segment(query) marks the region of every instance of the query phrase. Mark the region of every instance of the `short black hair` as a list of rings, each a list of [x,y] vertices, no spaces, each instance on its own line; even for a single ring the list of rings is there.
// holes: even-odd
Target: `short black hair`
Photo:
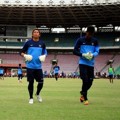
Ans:
[[[92,26],[88,26],[87,28],[87,32],[92,33],[96,32],[95,31],[95,28]]]

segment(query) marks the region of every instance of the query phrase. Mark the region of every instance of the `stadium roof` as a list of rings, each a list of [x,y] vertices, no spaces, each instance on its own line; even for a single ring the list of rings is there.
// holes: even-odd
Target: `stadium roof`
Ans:
[[[84,27],[89,25],[104,26],[111,24],[114,26],[120,26],[120,0],[101,0],[104,1],[100,3],[99,0],[75,0],[66,0],[67,1],[65,5],[65,0],[61,0],[57,3],[53,0],[47,0],[47,4],[44,0],[37,0],[36,3],[31,0],[1,0],[0,3],[0,24],[5,25],[32,25],[52,27],[62,26],[63,27],[71,27],[77,25],[81,27]],[[24,2],[24,3],[21,2],[25,1]]]

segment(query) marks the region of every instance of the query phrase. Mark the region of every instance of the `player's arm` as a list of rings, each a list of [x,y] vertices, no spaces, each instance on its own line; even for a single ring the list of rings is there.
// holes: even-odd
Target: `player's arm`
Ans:
[[[115,71],[113,67],[113,71],[115,75]]]
[[[26,42],[20,52],[20,55],[24,57],[25,59],[25,61],[31,61],[32,60],[32,56],[27,54],[26,53],[28,49],[28,47],[27,42]]]
[[[46,55],[47,57],[47,53],[46,46],[44,43],[42,51],[42,55]]]
[[[46,58],[47,54],[47,52],[45,44],[44,44],[42,49],[42,53],[40,57],[39,55],[39,60],[42,62],[44,62]]]
[[[27,42],[26,42],[23,47],[20,51],[20,55],[23,56],[24,56],[24,53],[25,55],[28,49],[28,47]]]
[[[82,53],[80,53],[80,39],[78,39],[75,44],[73,52],[73,54],[81,57],[82,55]]]
[[[94,58],[95,57],[99,54],[99,48],[98,41],[96,41],[95,46],[95,50],[93,54],[92,52]]]
[[[82,39],[79,38],[76,43],[74,47],[73,54],[74,54],[80,57],[84,57],[85,59],[90,60],[92,59],[93,55],[88,53],[81,53],[80,51],[81,41],[80,40]]]

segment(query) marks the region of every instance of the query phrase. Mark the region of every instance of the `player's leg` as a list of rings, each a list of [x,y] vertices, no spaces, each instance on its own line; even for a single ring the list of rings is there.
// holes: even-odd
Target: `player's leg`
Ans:
[[[20,78],[22,81],[23,75],[22,73]]]
[[[93,82],[94,76],[94,67],[92,67],[88,66],[88,70],[87,75],[88,73],[87,77],[88,75],[88,86],[87,90],[89,90],[91,87]]]
[[[42,91],[44,81],[43,77],[43,73],[42,69],[38,69],[40,70],[36,70],[35,75],[36,76],[34,76],[37,82],[38,82],[36,94],[37,98],[39,102],[42,102],[42,97],[40,95],[41,89]]]
[[[22,82],[22,74],[20,74],[20,82]]]
[[[0,79],[2,79],[2,75],[0,73]]]
[[[85,77],[86,81],[87,87],[86,85],[87,89],[86,96],[84,103],[84,105],[88,105],[89,104],[87,96],[88,91],[91,87],[93,82],[94,76],[94,67],[88,66],[86,66],[86,71],[87,71],[86,75],[87,73],[86,77],[87,75],[86,79]]]
[[[112,74],[111,83],[113,83],[114,76]]]
[[[37,88],[36,95],[39,95],[41,90],[42,90],[43,86],[43,82],[38,82]]]
[[[4,73],[2,77],[3,77],[3,81],[4,79]]]
[[[55,78],[57,82],[58,79],[58,73],[55,73]]]
[[[20,74],[18,74],[18,82],[20,82]]]
[[[28,69],[27,67],[27,76],[28,86],[29,98],[30,98],[29,103],[32,104],[33,104],[33,97],[34,83],[34,70],[32,69]]]
[[[30,99],[33,99],[33,95],[34,85],[34,81],[32,80],[30,80],[28,86],[28,88]]]
[[[57,82],[56,74],[55,72],[54,76]]]
[[[111,84],[112,81],[112,79],[111,81],[112,77],[113,76],[109,75],[109,80]]]
[[[80,76],[82,80],[82,90],[80,92],[81,94],[80,101],[83,96],[85,102],[86,101],[88,100],[87,95],[88,83],[87,70],[87,66],[85,65],[79,65],[80,72]]]
[[[0,78],[2,81],[3,77],[3,74],[0,74]]]

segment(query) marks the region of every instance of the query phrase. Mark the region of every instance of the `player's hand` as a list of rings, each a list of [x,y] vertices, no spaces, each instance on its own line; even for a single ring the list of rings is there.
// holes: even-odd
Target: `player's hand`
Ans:
[[[93,57],[93,55],[90,51],[89,53],[89,59],[90,61]]]
[[[24,54],[25,61],[31,61],[32,60],[32,56],[30,55]]]
[[[91,60],[93,58],[93,54],[90,52],[86,53],[83,53],[82,56],[88,60]]]
[[[88,52],[88,60],[91,60],[93,58],[93,54],[90,52]]]
[[[44,62],[46,57],[46,55],[41,55],[40,57],[39,55],[39,60],[42,62]]]

